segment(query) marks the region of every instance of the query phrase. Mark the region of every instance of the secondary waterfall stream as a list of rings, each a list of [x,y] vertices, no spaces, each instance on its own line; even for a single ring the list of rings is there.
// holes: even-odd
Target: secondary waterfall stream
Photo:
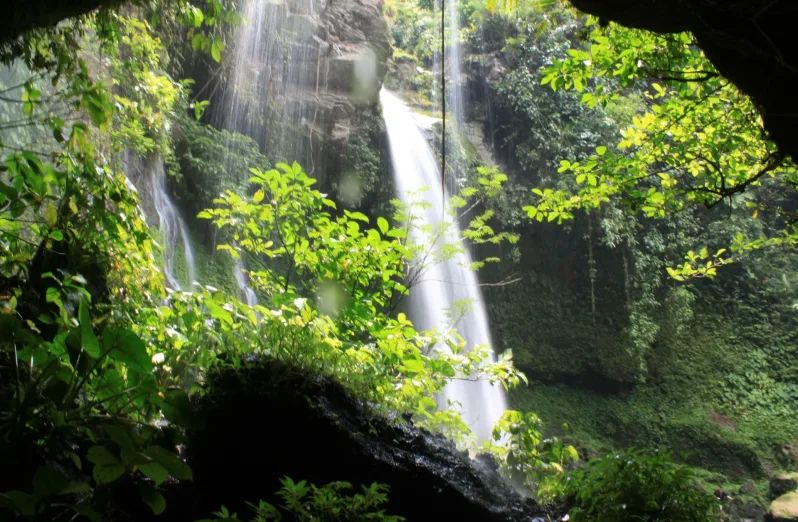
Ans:
[[[129,180],[134,180],[140,187],[144,186],[149,193],[149,202],[151,206],[144,205],[144,212],[152,218],[151,213],[154,209],[158,219],[157,225],[162,238],[163,259],[161,268],[169,285],[176,290],[183,290],[190,287],[194,280],[196,272],[194,250],[186,223],[168,193],[166,168],[163,159],[155,156],[141,157],[129,150],[124,150],[121,155],[122,170]],[[179,277],[177,268],[181,268],[180,273],[183,277]]]
[[[182,243],[186,274],[185,287],[190,287],[195,278],[195,265],[193,248],[186,224],[179,211],[169,196],[166,183],[166,173],[163,160],[155,158],[148,162],[150,171],[148,183],[153,203],[159,219],[159,230],[163,236],[163,270],[168,282],[177,290],[184,289],[175,272],[177,255],[180,243]]]
[[[446,331],[453,325],[470,347],[484,344],[491,345],[487,314],[476,275],[470,268],[471,260],[470,254],[466,251],[449,260],[433,265],[426,269],[418,284],[409,291],[409,316],[418,329],[429,330],[436,329]],[[413,200],[408,194],[428,186],[424,196],[429,206],[423,210],[423,225],[434,225],[441,220],[446,210],[447,193],[442,193],[440,170],[430,147],[412,112],[393,94],[382,90],[381,97],[386,131],[390,148],[394,179],[399,198],[407,204]],[[479,440],[489,440],[494,424],[506,409],[506,399],[502,389],[486,381],[455,380],[448,385],[439,401],[444,408],[450,402],[460,403],[464,420]],[[450,313],[460,302],[468,301],[470,307],[455,325],[451,324]],[[460,231],[455,227],[446,240],[460,241]],[[432,249],[441,245],[430,245]]]
[[[270,160],[291,162],[300,158],[304,145],[300,140],[294,140],[287,129],[300,127],[303,121],[314,120],[308,103],[299,94],[299,86],[318,85],[318,60],[320,51],[313,48],[315,25],[310,16],[314,3],[259,1],[245,2],[242,15],[245,21],[236,32],[233,66],[228,87],[222,101],[225,110],[219,112],[217,125],[230,131],[247,135],[272,152]],[[257,296],[249,284],[245,260],[239,258],[233,267],[235,279],[244,301],[251,306],[257,304]],[[244,187],[250,172],[227,169],[226,176],[231,186]],[[270,114],[284,122],[264,121],[264,113]]]

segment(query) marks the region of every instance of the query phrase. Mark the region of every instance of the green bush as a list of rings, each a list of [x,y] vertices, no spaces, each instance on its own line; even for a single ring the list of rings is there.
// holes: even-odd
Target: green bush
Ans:
[[[591,460],[585,467],[569,473],[560,479],[563,490],[572,508],[569,513],[574,522],[590,521],[595,522],[657,521],[708,522],[715,519],[717,503],[711,494],[704,491],[698,484],[695,472],[689,467],[673,463],[667,455],[629,449],[616,454],[610,454]]]
[[[386,522],[401,522],[403,517],[388,515],[379,507],[387,501],[388,485],[374,483],[370,486],[362,486],[362,493],[348,495],[341,493],[352,488],[352,484],[345,482],[333,482],[322,487],[318,487],[303,480],[295,483],[291,478],[286,477],[281,480],[283,487],[276,493],[281,499],[281,504],[276,506],[261,500],[258,505],[250,504],[255,513],[250,522],[280,521],[284,519],[297,522],[311,521],[326,522],[344,521],[349,522],[363,522],[367,521]],[[237,515],[229,513],[223,506],[221,511],[214,513],[214,519],[205,519],[198,522],[224,522],[238,519]]]

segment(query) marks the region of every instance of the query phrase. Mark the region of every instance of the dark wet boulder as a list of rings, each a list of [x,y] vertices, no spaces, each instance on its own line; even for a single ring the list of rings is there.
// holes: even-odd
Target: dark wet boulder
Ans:
[[[414,427],[402,419],[389,419],[375,413],[332,380],[305,373],[278,363],[266,363],[238,371],[227,370],[213,376],[208,387],[209,393],[199,402],[198,411],[205,427],[193,436],[188,458],[194,473],[192,512],[199,514],[217,510],[222,504],[232,511],[247,512],[244,502],[269,499],[280,486],[279,479],[287,475],[295,480],[303,479],[319,485],[335,481],[346,481],[356,484],[386,483],[390,486],[388,513],[401,515],[412,521],[440,521],[442,516],[463,521],[527,521],[546,514],[540,507],[525,500],[501,479],[494,464],[483,458],[477,463],[443,438]]]
[[[798,491],[798,472],[789,473],[781,472],[770,478],[769,487],[771,498],[775,498],[792,491]]]

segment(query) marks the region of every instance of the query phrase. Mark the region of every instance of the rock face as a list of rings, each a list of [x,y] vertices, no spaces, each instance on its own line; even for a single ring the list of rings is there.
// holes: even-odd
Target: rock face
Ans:
[[[792,442],[783,446],[781,450],[783,456],[788,465],[794,469],[794,470],[798,471],[798,442]]]
[[[282,0],[275,2],[249,3],[244,13],[248,23],[234,32],[235,45],[228,51],[235,60],[235,67],[212,96],[208,119],[214,126],[248,135],[259,143],[264,153],[271,161],[299,162],[313,175],[323,178],[331,162],[333,171],[342,155],[346,155],[351,136],[365,125],[364,118],[378,103],[378,95],[387,71],[387,61],[391,54],[387,24],[382,14],[382,0]]]
[[[779,473],[772,477],[769,482],[769,486],[771,498],[775,498],[785,494],[786,493],[794,491],[798,491],[798,472],[793,473]]]
[[[498,476],[490,461],[474,461],[443,439],[403,422],[395,422],[375,414],[329,379],[304,374],[281,364],[272,363],[245,370],[224,372],[211,378],[210,393],[202,399],[198,412],[206,428],[194,436],[188,452],[188,460],[194,471],[193,514],[204,515],[223,504],[232,511],[247,512],[244,502],[267,498],[279,488],[278,479],[286,475],[295,480],[304,479],[319,485],[340,480],[356,484],[387,483],[390,487],[388,513],[404,516],[411,521],[439,520],[525,522],[546,514],[540,507],[526,502]]]
[[[762,113],[765,127],[783,153],[798,159],[798,126],[795,119],[798,108],[793,87],[798,79],[798,47],[794,42],[794,22],[798,13],[798,2],[765,0],[683,0],[676,2],[669,0],[571,0],[572,4],[579,9],[625,25],[665,33],[669,32],[692,31],[708,57],[723,75],[727,77],[743,91],[752,97]]]
[[[779,497],[771,503],[767,516],[767,520],[771,522],[794,522],[798,521],[798,491],[793,491]]]

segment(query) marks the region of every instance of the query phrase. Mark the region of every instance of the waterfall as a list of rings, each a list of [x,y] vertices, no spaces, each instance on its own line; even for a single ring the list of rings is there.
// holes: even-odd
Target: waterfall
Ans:
[[[163,238],[163,272],[170,285],[179,291],[184,288],[175,274],[175,265],[179,245],[182,241],[183,252],[187,277],[186,286],[190,287],[195,278],[195,265],[193,249],[190,236],[185,222],[168,194],[166,183],[166,173],[163,159],[155,158],[149,162],[150,172],[148,181],[151,197],[159,220],[158,226]]]
[[[321,45],[314,37],[317,24],[312,17],[313,1],[276,2],[265,0],[253,0],[245,3],[243,14],[244,24],[236,33],[233,66],[230,84],[225,92],[217,125],[228,130],[249,136],[272,153],[271,162],[301,160],[309,145],[293,133],[309,125],[308,133],[312,133],[315,120],[312,101],[316,99],[303,90],[313,86],[318,90],[319,60],[322,50]],[[243,260],[237,260],[233,268],[236,281],[244,299],[250,305],[258,304],[256,294],[250,286]],[[225,175],[230,185],[242,190],[249,176],[248,171],[238,172],[230,165]]]
[[[465,106],[461,79],[463,56],[459,37],[460,32],[457,8],[459,0],[448,0],[440,7],[444,12],[438,11],[439,20],[447,26],[440,26],[442,40],[445,48],[442,54],[438,54],[433,61],[433,70],[436,78],[445,83],[445,98],[437,97],[444,86],[440,85],[432,91],[436,94],[435,101],[441,104],[446,116],[445,122],[446,132],[445,141],[442,145],[446,152],[446,188],[453,194],[459,194],[459,188],[463,178],[460,164],[461,130],[465,120]]]
[[[255,292],[249,285],[248,279],[244,272],[245,268],[243,261],[239,258],[235,264],[234,271],[237,284],[248,306],[254,306],[258,304],[258,300]]]
[[[234,63],[230,84],[226,89],[222,103],[224,111],[219,113],[218,125],[228,130],[249,136],[272,153],[271,161],[299,161],[305,157],[312,146],[309,142],[317,118],[316,107],[319,90],[327,86],[318,84],[326,71],[320,68],[329,51],[316,35],[319,22],[314,16],[314,1],[294,0],[283,2],[267,0],[253,0],[245,3],[243,14],[244,25],[237,30],[234,49]]]
[[[454,326],[470,347],[483,344],[491,345],[487,314],[476,275],[470,268],[471,258],[467,251],[452,259],[429,267],[418,284],[411,289],[408,300],[410,317],[418,329],[429,330],[436,328],[444,330]],[[407,204],[411,201],[407,193],[427,187],[425,198],[429,205],[421,217],[424,225],[433,225],[441,220],[446,210],[445,199],[449,194],[441,192],[440,171],[429,145],[410,110],[395,96],[383,90],[381,96],[386,131],[391,154],[394,180],[399,197]],[[448,384],[439,400],[444,407],[449,401],[460,403],[464,419],[479,440],[489,440],[494,424],[506,409],[506,399],[502,389],[483,380],[477,381],[456,380]],[[449,314],[457,304],[469,300],[471,308],[453,325]],[[456,228],[446,240],[460,241],[460,231]]]

